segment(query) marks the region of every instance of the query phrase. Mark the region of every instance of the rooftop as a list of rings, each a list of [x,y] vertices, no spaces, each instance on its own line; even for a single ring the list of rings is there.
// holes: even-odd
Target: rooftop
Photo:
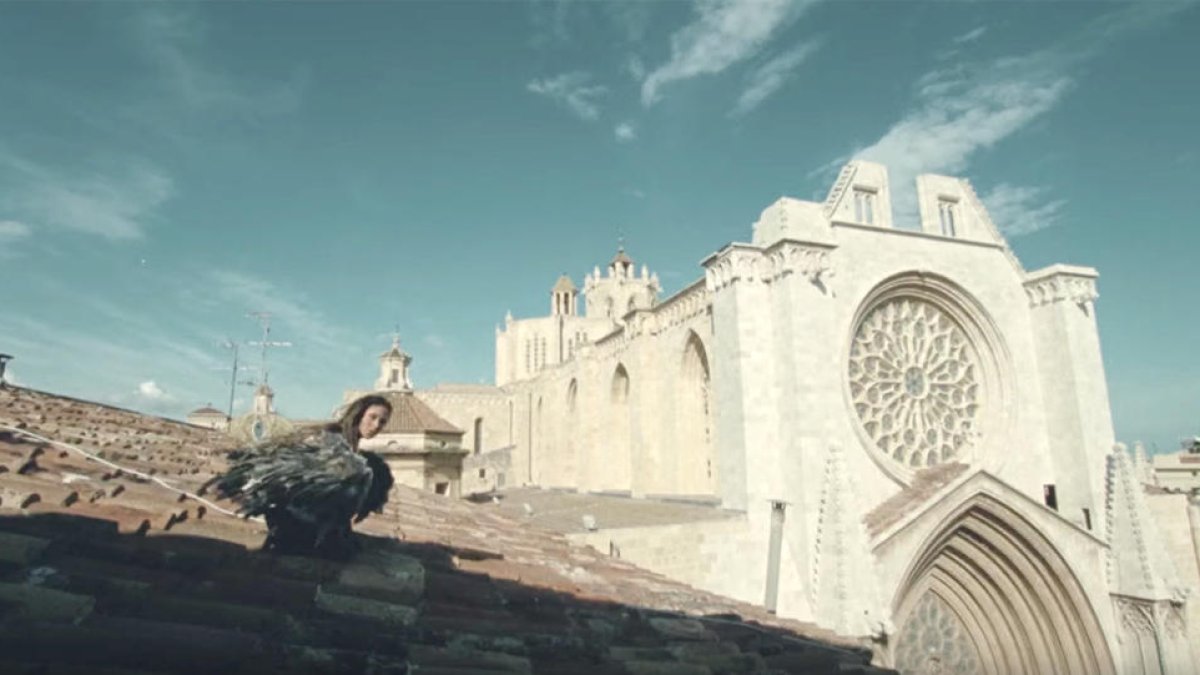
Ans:
[[[0,462],[0,664],[7,673],[38,666],[52,672],[162,672],[265,671],[427,673],[874,673],[865,650],[856,642],[803,623],[779,619],[757,608],[696,590],[565,540],[562,536],[495,509],[398,487],[385,512],[359,525],[362,553],[347,563],[255,553],[264,535],[262,524],[222,515],[221,506],[173,491],[168,486],[191,491],[224,465],[223,436],[192,426],[23,389],[0,389]],[[96,460],[60,445],[31,439],[26,433],[72,444]]]

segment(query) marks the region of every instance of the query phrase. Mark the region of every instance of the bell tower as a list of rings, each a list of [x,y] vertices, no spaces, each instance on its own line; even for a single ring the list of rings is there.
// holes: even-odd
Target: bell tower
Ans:
[[[380,374],[375,383],[375,389],[379,391],[412,391],[412,386],[408,372],[408,368],[412,361],[412,357],[401,349],[399,335],[393,337],[392,346],[388,351],[380,355]]]

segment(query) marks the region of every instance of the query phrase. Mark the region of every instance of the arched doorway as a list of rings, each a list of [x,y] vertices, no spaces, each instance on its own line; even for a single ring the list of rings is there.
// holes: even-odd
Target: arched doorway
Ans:
[[[678,444],[673,450],[677,463],[678,491],[683,494],[713,494],[715,490],[715,471],[713,451],[710,379],[707,355],[703,344],[695,332],[690,332],[685,343],[677,389],[676,437]]]
[[[1013,673],[1112,674],[1115,670],[1101,628],[1081,585],[1054,546],[1028,521],[992,497],[979,494],[963,505],[914,561],[897,596],[894,615],[899,628],[892,646],[892,665],[903,675],[929,675],[945,673],[1008,675]]]

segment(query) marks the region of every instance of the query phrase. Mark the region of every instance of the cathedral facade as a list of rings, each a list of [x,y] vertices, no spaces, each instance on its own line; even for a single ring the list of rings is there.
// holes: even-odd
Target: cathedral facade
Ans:
[[[465,433],[464,492],[522,485],[699,502],[736,515],[717,527],[695,522],[652,537],[703,562],[685,581],[871,641],[880,662],[906,673],[1193,673],[1197,600],[1187,601],[1185,589],[1200,583],[1199,517],[1190,520],[1187,499],[1166,502],[1145,490],[1143,467],[1115,442],[1095,316],[1097,271],[1065,264],[1025,271],[966,180],[926,174],[917,180],[917,229],[895,227],[886,168],[857,160],[844,168],[822,204],[782,198],[761,213],[749,243],[731,243],[703,260],[703,277],[663,300],[657,277],[622,252],[585,278],[583,313],[577,287],[566,276],[553,286],[548,317],[506,320],[496,333],[496,386],[440,386],[417,395]],[[638,532],[602,533],[637,563]],[[1183,536],[1192,546],[1166,546]]]

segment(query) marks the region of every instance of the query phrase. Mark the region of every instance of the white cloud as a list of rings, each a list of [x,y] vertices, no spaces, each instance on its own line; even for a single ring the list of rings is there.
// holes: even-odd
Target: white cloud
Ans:
[[[1059,43],[1023,56],[996,59],[985,63],[964,63],[927,73],[916,81],[916,103],[876,141],[812,173],[822,173],[852,157],[880,162],[888,167],[895,221],[916,220],[914,178],[922,172],[962,173],[977,152],[988,149],[1021,130],[1054,108],[1074,83],[1070,73],[1075,66],[1091,58],[1116,39],[1178,12],[1181,5],[1166,3],[1133,3],[1101,16],[1065,37]],[[1043,218],[1054,214],[1054,210],[1042,213]]]
[[[142,236],[147,225],[154,220],[158,209],[174,195],[174,185],[170,177],[154,166],[138,160],[115,161],[67,173],[41,165],[0,149],[0,178],[6,187],[0,189],[0,204],[28,220],[52,227],[77,231],[113,239],[134,239]]]
[[[877,161],[888,166],[896,183],[896,174],[910,180],[922,171],[954,172],[963,170],[973,154],[1008,137],[1051,109],[1059,102],[1071,83],[1070,78],[1054,69],[1043,68],[1032,58],[1019,65],[1001,66],[995,64],[973,73],[943,72],[924,78],[918,104],[874,143],[854,153],[855,157]]]
[[[646,196],[645,192],[639,189],[635,188],[627,188],[623,191],[627,194],[638,199],[644,199]]]
[[[170,400],[172,397],[168,394],[153,380],[149,380],[139,383],[136,393],[139,397],[147,400],[154,401]]]
[[[536,79],[525,85],[528,91],[544,96],[566,107],[583,120],[596,120],[599,115],[599,108],[595,100],[607,93],[607,88],[602,85],[588,85],[592,77],[586,72],[569,72],[552,78]]]
[[[981,197],[993,221],[1006,236],[1017,236],[1038,231],[1054,225],[1059,219],[1066,200],[1047,200],[1045,188],[1018,186],[1003,183],[996,186],[987,194]]]
[[[747,78],[748,83],[731,112],[732,115],[743,115],[751,111],[785,84],[787,79],[798,66],[819,47],[817,42],[809,42],[789,50],[771,59],[750,73]]]
[[[963,34],[957,36],[952,39],[952,42],[956,44],[964,44],[972,42],[978,39],[985,34],[988,29],[987,26],[980,26]]]
[[[614,130],[614,134],[618,142],[626,143],[631,142],[636,139],[636,131],[630,122],[624,122],[616,126]]]
[[[644,106],[652,105],[661,98],[661,90],[665,85],[703,75],[715,74],[754,55],[782,28],[790,24],[811,4],[812,0],[718,0],[696,4],[696,19],[671,35],[671,58],[649,74],[643,82],[641,96]]]

